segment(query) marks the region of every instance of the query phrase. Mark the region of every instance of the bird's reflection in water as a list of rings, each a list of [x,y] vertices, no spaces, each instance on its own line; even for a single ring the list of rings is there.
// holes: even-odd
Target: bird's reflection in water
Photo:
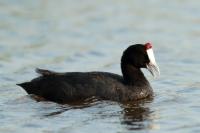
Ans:
[[[53,116],[58,115],[66,111],[73,109],[80,109],[90,107],[94,105],[98,105],[96,104],[100,103],[99,99],[95,97],[90,97],[92,98],[84,99],[86,100],[75,101],[64,104],[58,104],[56,112],[55,110],[49,113],[49,112],[44,114],[43,116],[48,117],[49,117]],[[46,100],[40,97],[34,95],[30,95],[32,96],[30,97],[38,102],[42,102],[46,101]]]
[[[123,114],[121,120],[121,124],[126,125],[126,127],[130,130],[138,130],[145,129],[149,128],[150,125],[148,124],[151,119],[150,118],[151,113],[153,113],[147,105],[147,104],[151,103],[153,99],[151,98],[147,99],[146,99],[138,101],[131,103],[127,103],[122,105],[123,109],[122,114]]]
[[[153,99],[152,98],[148,98],[148,99],[141,100],[139,101],[135,101],[131,103],[126,103],[120,104],[116,103],[117,107],[119,104],[122,109],[121,112],[118,113],[120,120],[121,124],[126,126],[125,127],[129,130],[139,130],[151,128],[152,124],[150,116],[153,112],[148,106],[148,104],[152,102]],[[60,114],[66,111],[73,109],[81,109],[97,105],[102,103],[102,101],[95,97],[93,97],[85,100],[73,102],[65,104],[58,105],[57,110],[55,110],[51,112],[46,113],[42,116],[48,117],[55,116]],[[37,97],[31,97],[38,101],[44,100]],[[115,111],[114,109],[113,111]],[[112,117],[111,115],[110,117]]]

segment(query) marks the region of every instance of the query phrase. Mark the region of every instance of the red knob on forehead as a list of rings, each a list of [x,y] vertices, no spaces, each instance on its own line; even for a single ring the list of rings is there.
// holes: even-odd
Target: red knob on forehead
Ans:
[[[152,44],[150,43],[146,43],[145,46],[145,50],[151,49],[152,48]]]

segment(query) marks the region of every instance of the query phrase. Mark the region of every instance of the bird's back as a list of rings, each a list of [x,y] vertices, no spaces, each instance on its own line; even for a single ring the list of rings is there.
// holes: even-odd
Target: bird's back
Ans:
[[[48,71],[44,71],[40,72],[41,76],[32,80],[33,81],[29,82],[23,83],[18,85],[22,86],[29,94],[34,94],[45,98],[45,99],[57,102],[62,102],[60,103],[71,101],[79,100],[87,98],[92,96],[96,96],[103,99],[108,99],[115,100],[119,101],[120,97],[119,94],[119,90],[124,89],[127,87],[124,83],[122,76],[115,74],[104,72],[76,72],[60,73],[56,73],[46,70]]]

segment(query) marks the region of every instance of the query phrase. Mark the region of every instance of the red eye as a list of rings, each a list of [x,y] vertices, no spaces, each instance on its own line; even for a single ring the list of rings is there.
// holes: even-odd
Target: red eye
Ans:
[[[143,46],[145,46],[145,50],[147,50],[152,48],[152,44],[151,43],[147,43]]]

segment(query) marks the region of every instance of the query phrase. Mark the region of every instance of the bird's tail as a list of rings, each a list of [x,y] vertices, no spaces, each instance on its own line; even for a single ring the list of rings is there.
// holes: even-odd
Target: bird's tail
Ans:
[[[16,84],[19,86],[23,88],[28,94],[32,94],[32,89],[33,87],[30,82],[23,82],[25,83]]]
[[[23,83],[15,84],[23,88],[27,88],[29,85],[29,83],[27,82]]]

